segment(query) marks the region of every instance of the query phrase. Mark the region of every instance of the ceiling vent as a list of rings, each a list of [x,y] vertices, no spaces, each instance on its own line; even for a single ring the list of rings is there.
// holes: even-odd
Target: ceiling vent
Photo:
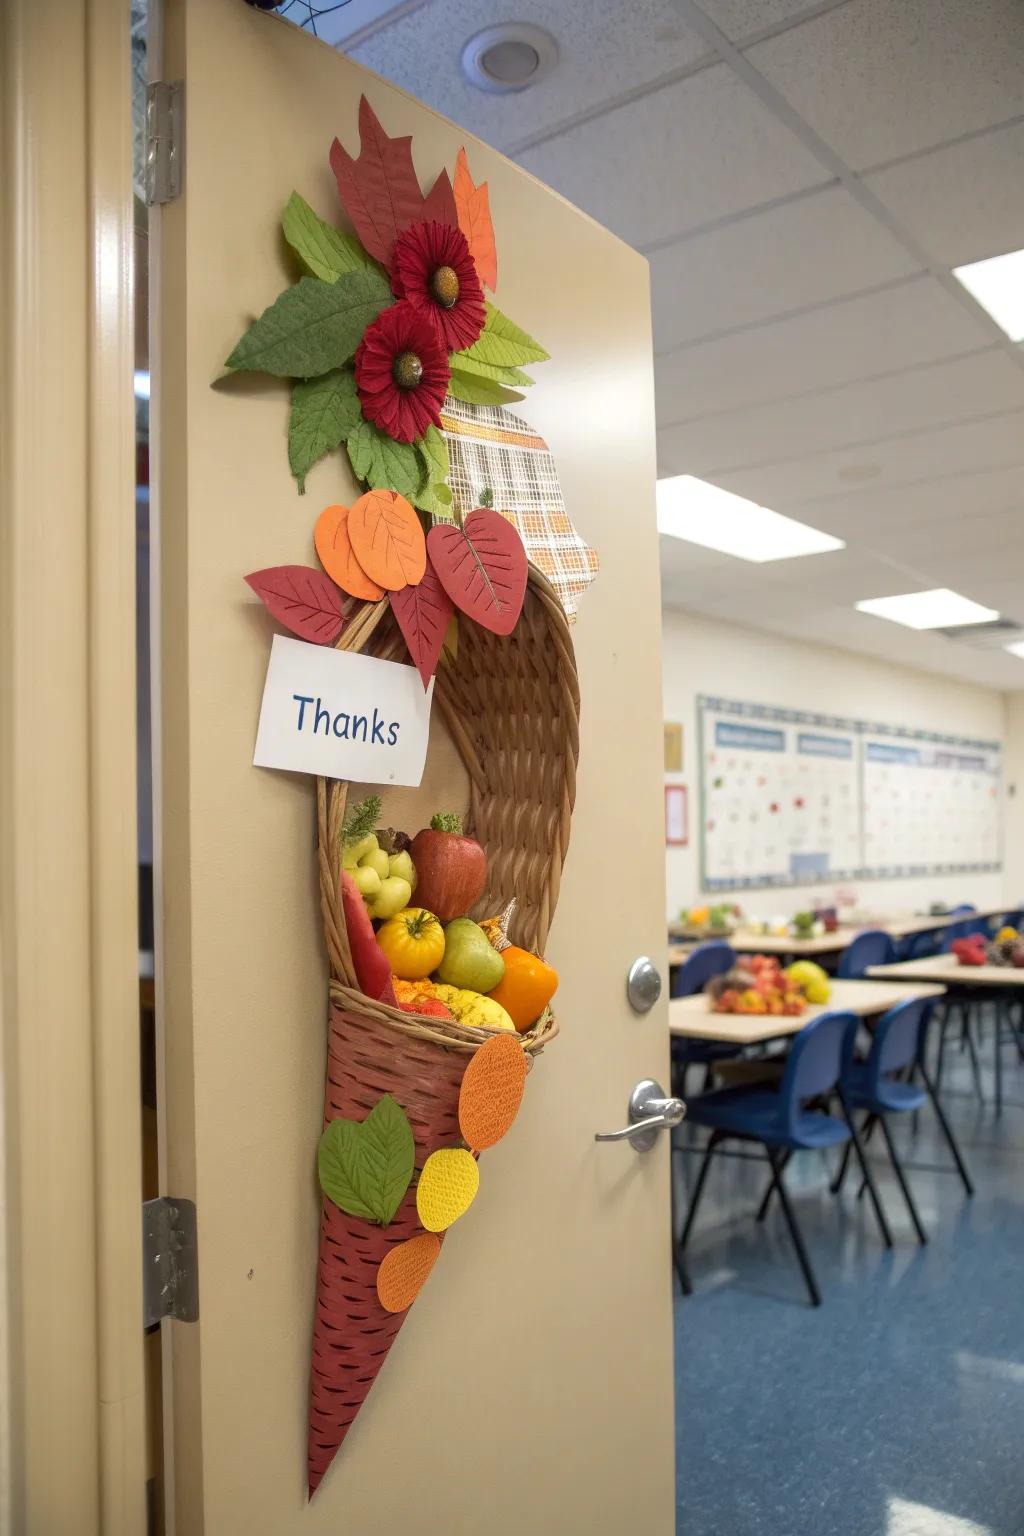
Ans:
[[[1010,644],[1024,643],[1024,624],[1002,614],[998,619],[988,622],[948,627],[932,631],[956,643],[980,650],[999,650]]]
[[[553,36],[544,29],[529,23],[510,22],[491,26],[475,34],[464,46],[461,57],[462,68],[466,78],[474,87],[493,94],[508,94],[522,91],[535,84],[551,72],[558,60],[558,46]]]

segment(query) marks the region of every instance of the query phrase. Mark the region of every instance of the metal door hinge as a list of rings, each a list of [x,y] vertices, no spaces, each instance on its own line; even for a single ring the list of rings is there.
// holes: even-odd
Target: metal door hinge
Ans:
[[[144,1327],[151,1327],[165,1317],[190,1322],[198,1320],[198,1278],[196,1212],[194,1203],[188,1200],[163,1197],[142,1203]]]
[[[181,191],[184,153],[184,83],[156,81],[147,85],[146,112],[145,179],[146,201],[149,206],[166,203],[177,198]]]

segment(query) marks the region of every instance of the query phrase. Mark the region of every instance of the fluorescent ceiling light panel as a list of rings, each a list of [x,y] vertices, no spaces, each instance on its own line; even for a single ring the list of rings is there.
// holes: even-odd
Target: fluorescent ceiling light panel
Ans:
[[[1024,642],[1015,642],[1005,646],[1004,649],[1015,656],[1024,659]]]
[[[690,475],[680,475],[657,481],[657,523],[660,534],[681,539],[749,561],[759,563],[843,549],[844,541]]]
[[[954,268],[953,274],[1014,343],[1024,340],[1024,249]]]
[[[857,610],[919,630],[953,627],[991,622],[999,618],[998,610],[987,608],[949,589],[936,589],[856,602]]]

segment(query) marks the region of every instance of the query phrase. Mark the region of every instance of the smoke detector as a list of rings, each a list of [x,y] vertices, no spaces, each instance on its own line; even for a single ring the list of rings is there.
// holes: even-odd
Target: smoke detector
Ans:
[[[558,59],[558,45],[553,36],[541,27],[528,23],[509,22],[488,27],[471,37],[463,47],[461,58],[463,72],[470,85],[493,94],[518,93],[537,83],[551,71]]]

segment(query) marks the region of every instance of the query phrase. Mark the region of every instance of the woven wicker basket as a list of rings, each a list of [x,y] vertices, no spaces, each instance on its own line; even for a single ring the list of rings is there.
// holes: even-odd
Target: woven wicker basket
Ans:
[[[513,636],[500,638],[468,621],[460,623],[457,663],[439,668],[433,697],[470,777],[469,831],[487,850],[488,886],[473,915],[490,915],[517,897],[511,940],[541,954],[555,910],[575,799],[579,695],[573,648],[566,616],[547,578],[531,566],[523,612]],[[321,899],[330,969],[330,1010],[324,1124],[340,1115],[361,1120],[384,1093],[394,1094],[414,1128],[417,1173],[432,1150],[459,1143],[458,1094],[467,1059],[490,1036],[489,1032],[399,1010],[366,998],[357,985],[340,899],[341,837],[347,794],[345,782],[317,781]],[[384,1312],[376,1295],[376,1272],[388,1249],[419,1231],[414,1185],[386,1230],[348,1216],[324,1198],[312,1356],[308,1452],[309,1491],[314,1493],[364,1400],[406,1315]],[[404,642],[385,601],[363,607],[345,629],[338,647],[405,661]],[[521,1039],[528,1056],[535,1056],[558,1032],[551,1010]]]

